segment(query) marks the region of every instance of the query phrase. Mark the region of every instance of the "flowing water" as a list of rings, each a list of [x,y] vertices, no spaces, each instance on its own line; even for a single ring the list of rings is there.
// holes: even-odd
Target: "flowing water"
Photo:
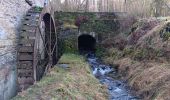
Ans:
[[[139,98],[135,96],[132,96],[130,93],[130,89],[128,85],[124,82],[120,80],[115,80],[117,79],[112,77],[116,76],[115,77],[117,76],[117,70],[111,66],[106,65],[102,64],[100,60],[94,55],[96,54],[91,54],[90,52],[87,56],[87,60],[91,67],[93,74],[101,83],[102,84],[106,85],[108,89],[109,96],[109,100],[139,100]]]

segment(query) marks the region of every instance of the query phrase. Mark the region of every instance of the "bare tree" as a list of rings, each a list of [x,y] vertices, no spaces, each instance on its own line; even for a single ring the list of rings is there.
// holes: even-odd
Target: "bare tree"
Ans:
[[[170,0],[63,0],[65,1],[61,3],[61,0],[53,0],[55,5],[57,5],[58,9],[60,8],[60,10],[65,11],[76,11],[91,12],[95,11],[104,12],[126,12],[131,15],[140,17],[144,17],[157,16],[155,17],[161,16],[165,16],[170,15],[170,5],[167,4],[170,3]]]

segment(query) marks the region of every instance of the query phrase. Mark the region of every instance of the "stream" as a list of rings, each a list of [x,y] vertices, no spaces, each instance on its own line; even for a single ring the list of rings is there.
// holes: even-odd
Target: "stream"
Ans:
[[[127,83],[120,80],[115,79],[112,77],[117,76],[117,70],[111,66],[106,65],[102,64],[100,60],[94,55],[96,54],[90,53],[87,56],[87,60],[91,67],[93,75],[98,79],[99,79],[100,83],[107,86],[109,95],[109,100],[139,100],[139,98],[130,94],[131,91]]]

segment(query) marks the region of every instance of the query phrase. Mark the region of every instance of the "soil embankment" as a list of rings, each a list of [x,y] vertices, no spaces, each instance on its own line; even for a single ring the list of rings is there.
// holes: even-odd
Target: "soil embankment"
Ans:
[[[120,77],[123,79],[127,80],[130,85],[136,92],[136,94],[143,98],[145,100],[169,100],[170,98],[170,69],[169,65],[170,65],[169,61],[170,49],[169,47],[170,43],[170,22],[165,20],[163,21],[155,19],[151,19],[145,20],[147,19],[139,21],[132,26],[131,31],[127,37],[122,37],[120,35],[116,37],[115,38],[115,39],[106,40],[107,44],[108,44],[112,45],[106,49],[106,53],[104,55],[103,59],[106,63],[113,64],[117,64],[119,65],[118,70],[119,68]],[[121,37],[121,40],[119,38]],[[105,43],[102,44],[105,45]],[[120,40],[118,41],[115,40]]]

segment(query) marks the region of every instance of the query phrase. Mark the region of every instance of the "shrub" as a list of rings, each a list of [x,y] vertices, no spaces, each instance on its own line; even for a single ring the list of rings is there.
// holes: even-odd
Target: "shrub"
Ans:
[[[123,51],[124,55],[133,55],[134,51],[134,48],[132,47],[126,47],[126,49],[125,47]]]
[[[105,50],[102,46],[98,45],[96,47],[96,56],[101,57],[105,55]]]
[[[170,32],[165,32],[163,35],[163,41],[167,41],[168,40],[170,36]]]
[[[65,39],[63,42],[63,52],[66,53],[77,53],[78,49],[77,51],[77,47],[75,43],[77,42],[75,42],[76,40],[77,39],[73,38],[70,37],[69,39]]]
[[[146,49],[138,49],[134,51],[133,59],[134,58],[136,60],[142,60],[147,59],[147,55],[148,53]]]

